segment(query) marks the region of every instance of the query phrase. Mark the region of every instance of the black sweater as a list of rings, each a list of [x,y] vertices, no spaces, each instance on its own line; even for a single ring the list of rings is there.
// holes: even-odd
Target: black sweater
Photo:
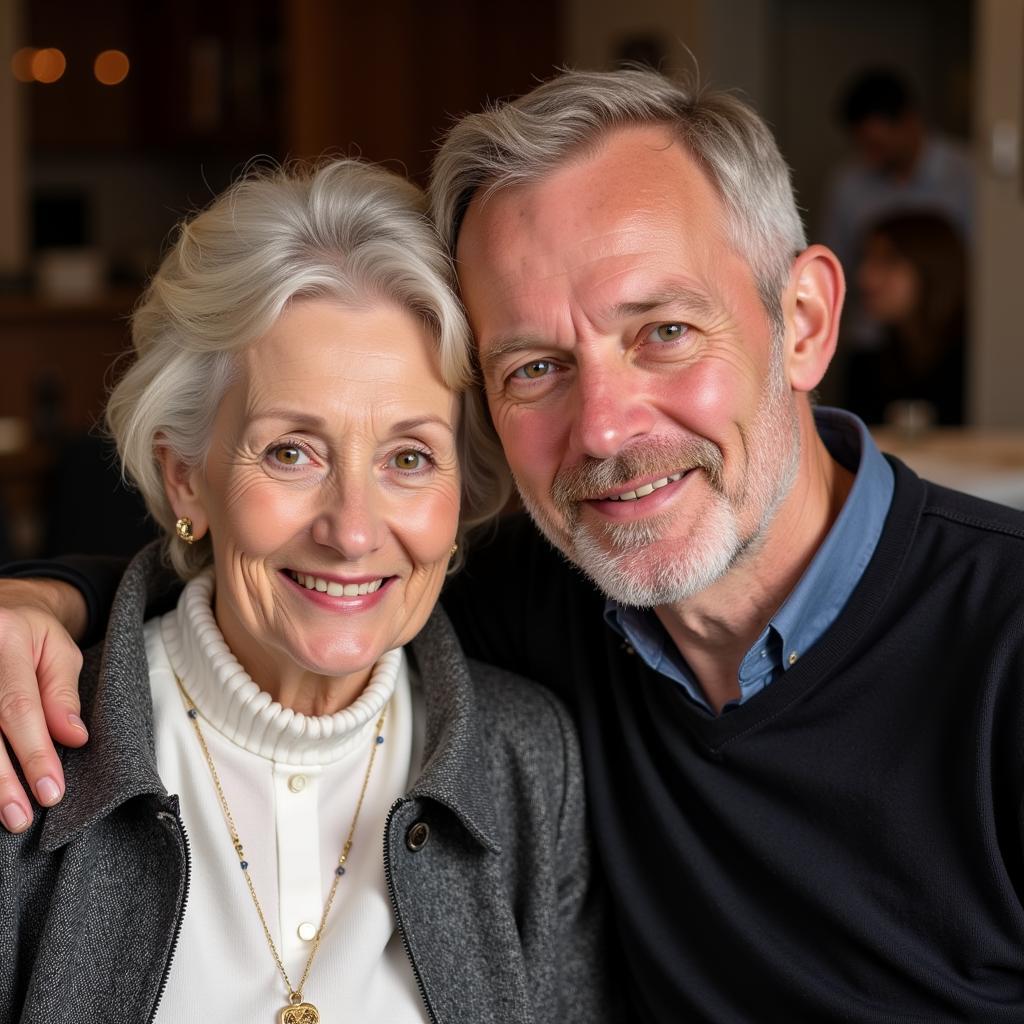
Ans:
[[[1024,515],[922,482],[898,462],[893,505],[873,560],[836,623],[790,670],[747,703],[717,719],[690,702],[677,684],[650,671],[602,620],[603,599],[544,542],[525,519],[510,518],[446,591],[444,602],[469,653],[552,685],[575,707],[581,732],[593,826],[615,905],[636,1019],[661,1024],[684,1022],[1024,1022],[1024,865],[1021,830],[1024,777]]]
[[[603,600],[524,521],[511,523],[452,586],[445,602],[468,651],[558,687],[575,707],[580,726],[594,829],[613,897],[639,1020],[654,1022],[1024,1021],[1024,869],[1021,838],[1024,735],[1024,515],[922,482],[898,463],[893,506],[873,560],[835,625],[789,671],[747,703],[716,719],[687,699],[678,685],[648,669],[602,620]]]

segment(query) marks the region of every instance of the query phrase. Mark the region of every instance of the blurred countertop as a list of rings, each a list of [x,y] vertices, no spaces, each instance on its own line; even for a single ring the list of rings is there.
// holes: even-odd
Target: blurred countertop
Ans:
[[[923,478],[983,498],[1024,510],[1024,430],[1013,430],[966,427],[962,428],[931,428],[914,435],[892,428],[872,428],[872,434],[881,449],[898,457]]]

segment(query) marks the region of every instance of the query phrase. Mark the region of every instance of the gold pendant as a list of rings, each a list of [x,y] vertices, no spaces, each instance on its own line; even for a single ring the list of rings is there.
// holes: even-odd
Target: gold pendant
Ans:
[[[281,1010],[279,1017],[279,1024],[320,1024],[320,1014],[313,1004],[306,1002],[299,1002],[288,1006]]]

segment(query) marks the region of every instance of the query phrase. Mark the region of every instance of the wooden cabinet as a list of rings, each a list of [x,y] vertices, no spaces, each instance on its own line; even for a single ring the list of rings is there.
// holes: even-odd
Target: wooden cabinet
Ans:
[[[15,553],[28,556],[38,550],[46,517],[45,484],[63,438],[84,433],[99,422],[114,361],[128,346],[127,318],[136,294],[127,292],[111,294],[85,305],[53,305],[28,297],[0,296],[0,419],[4,422],[6,443],[0,445],[0,498],[11,532]],[[94,496],[83,492],[80,500],[85,508]]]

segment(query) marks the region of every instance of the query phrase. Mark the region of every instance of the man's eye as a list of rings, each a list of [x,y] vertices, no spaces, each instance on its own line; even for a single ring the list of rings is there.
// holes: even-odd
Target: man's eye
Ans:
[[[682,323],[675,322],[656,325],[648,332],[648,340],[659,342],[670,342],[678,340],[684,336],[688,329],[687,325]]]
[[[280,465],[291,467],[307,463],[309,459],[305,452],[296,445],[280,445],[271,449],[270,456],[272,461]]]
[[[547,360],[535,360],[525,364],[514,371],[512,376],[522,379],[539,379],[549,374],[553,368],[553,364]]]

